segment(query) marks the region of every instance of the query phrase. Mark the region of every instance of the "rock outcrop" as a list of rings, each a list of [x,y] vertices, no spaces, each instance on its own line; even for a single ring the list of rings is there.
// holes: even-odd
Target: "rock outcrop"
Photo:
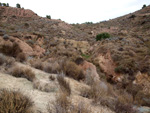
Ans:
[[[106,76],[112,78],[112,80],[117,81],[121,81],[122,80],[122,76],[120,74],[116,73],[115,72],[116,65],[112,59],[110,53],[111,52],[107,52],[105,55],[101,54],[100,54],[95,58],[95,62],[99,64],[100,68],[104,71],[105,74],[106,72]]]
[[[0,6],[0,11],[2,16],[7,16],[12,17],[10,16],[17,17],[21,17],[26,18],[24,17],[33,18],[40,18],[36,15],[38,14],[36,14],[32,11],[30,10],[26,10],[22,8],[16,8],[8,7],[4,7]]]
[[[96,66],[89,62],[85,61],[82,61],[84,62],[79,65],[82,69],[85,76],[86,77],[87,76],[91,76],[91,79],[92,77],[94,81],[99,81],[100,79],[96,69]]]

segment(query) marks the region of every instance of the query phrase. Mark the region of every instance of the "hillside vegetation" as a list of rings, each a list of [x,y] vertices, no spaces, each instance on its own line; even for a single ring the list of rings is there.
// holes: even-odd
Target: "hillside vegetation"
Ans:
[[[92,23],[88,22],[83,24],[69,24],[63,21],[52,19],[50,15],[44,18],[39,16],[35,13],[33,11],[22,8],[17,5],[18,8],[10,7],[8,3],[7,6],[1,4],[0,7],[0,113],[8,112],[21,113],[24,111],[27,113],[104,113],[150,113],[150,6],[144,7],[136,12],[113,19],[97,23]]]

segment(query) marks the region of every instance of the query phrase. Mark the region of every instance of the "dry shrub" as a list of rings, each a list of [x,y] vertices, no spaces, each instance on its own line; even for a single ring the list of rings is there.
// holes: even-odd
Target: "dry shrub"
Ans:
[[[134,100],[136,104],[142,106],[146,106],[150,107],[150,93],[146,93],[141,90],[142,91],[139,91],[136,95],[134,99],[136,100]]]
[[[108,95],[107,91],[100,87],[98,83],[93,83],[93,86],[92,84],[91,88],[89,92],[90,96],[94,101],[95,102],[100,102],[101,104],[101,100],[107,96]]]
[[[58,75],[57,78],[58,82],[60,86],[60,88],[65,94],[69,96],[71,94],[71,90],[70,85],[65,79],[63,75]]]
[[[86,84],[91,86],[95,81],[94,82],[94,78],[95,77],[91,76],[92,75],[92,71],[89,69],[87,69],[86,72],[85,80],[84,80]]]
[[[12,74],[12,76],[18,77],[22,77],[28,79],[29,81],[33,81],[34,78],[35,80],[35,75],[32,71],[32,70],[28,68],[24,68],[17,66],[15,67],[11,70],[10,74]]]
[[[121,90],[120,89],[118,96],[118,101],[122,103],[127,104],[125,103],[132,104],[133,102],[133,96],[125,91]]]
[[[35,79],[35,75],[34,72],[30,69],[28,68],[24,70],[24,77],[30,81],[33,81]]]
[[[49,77],[50,82],[51,81],[55,81],[55,77],[51,75]]]
[[[35,79],[33,82],[33,86],[34,88],[44,92],[54,92],[58,90],[58,85],[54,82],[49,82],[42,80]]]
[[[70,98],[69,99],[65,93],[59,93],[61,94],[57,95],[56,100],[53,104],[53,107],[49,106],[51,105],[49,103],[47,107],[49,113],[91,113],[90,109],[89,111],[89,106],[85,106],[84,102],[83,104],[82,102],[77,105],[73,105]]]
[[[30,62],[32,64],[30,65],[37,69],[43,70],[44,66],[43,68],[43,64],[41,60],[34,60]]]
[[[117,113],[137,113],[137,111],[132,108],[134,107],[130,104],[124,104],[118,101],[117,102],[115,105],[115,109],[113,110]]]
[[[33,102],[31,102],[31,100],[27,97],[22,94],[18,91],[12,91],[4,89],[0,90],[0,113],[31,113],[31,107],[33,106]]]
[[[22,52],[17,55],[17,59],[19,62],[23,62],[27,60],[27,55],[24,53]]]
[[[101,88],[100,84],[101,86],[100,82],[96,81],[98,82],[94,81],[96,82],[92,82],[94,83],[92,84],[90,89],[82,89],[81,94],[82,96],[93,99],[94,101],[94,102],[98,103],[96,102],[100,103],[99,102],[101,103],[102,98],[104,98],[108,96],[108,91],[107,87],[108,89],[107,85],[106,88],[102,86]]]
[[[81,102],[77,105],[73,105],[71,108],[69,113],[92,113],[92,112],[89,107],[89,106],[86,105],[82,102]]]
[[[21,49],[20,49],[18,44],[17,43],[13,43],[13,44],[10,42],[4,42],[4,43],[0,49],[2,53],[6,54],[7,55],[16,57],[21,51]]]
[[[113,110],[115,109],[115,104],[117,100],[115,97],[114,99],[115,93],[111,85],[104,82],[103,81],[99,82],[98,81],[96,82],[93,81],[93,84],[91,84],[91,88],[82,89],[80,95],[81,93],[81,96],[91,99],[93,99],[94,104],[98,104],[96,105],[101,104],[102,106],[106,106]]]
[[[16,59],[7,57],[6,64],[7,67],[12,67],[10,66],[14,65],[15,61],[15,60]]]
[[[59,72],[60,72],[61,69],[59,64],[57,63],[59,62],[55,62],[53,63],[45,63],[44,65],[44,69],[42,69],[46,72],[51,73],[55,73],[55,74]]]
[[[135,84],[129,84],[126,88],[127,92],[131,94],[132,95],[134,100],[136,100],[134,98],[136,97],[137,93],[143,89],[142,86]]]
[[[1,53],[0,54],[0,65],[3,65],[7,67],[6,69],[7,69],[13,65],[15,61],[15,59],[11,57],[6,56]]]
[[[6,60],[5,56],[1,53],[0,54],[0,65],[4,64],[6,61]]]
[[[56,96],[56,100],[53,104],[53,109],[50,105],[50,102],[47,107],[49,113],[68,113],[69,106],[71,105],[71,102],[65,93],[60,93],[60,94]]]
[[[71,61],[68,61],[64,63],[63,66],[63,70],[66,75],[77,80],[83,79],[84,77],[83,72],[81,68],[82,67],[80,67],[75,63]]]

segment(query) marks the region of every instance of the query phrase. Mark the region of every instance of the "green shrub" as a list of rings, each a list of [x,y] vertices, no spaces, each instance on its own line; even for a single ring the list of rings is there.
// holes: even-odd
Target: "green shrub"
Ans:
[[[117,73],[123,73],[125,70],[123,66],[119,66],[117,67],[113,70]]]
[[[83,24],[93,24],[93,22],[86,22]]]
[[[17,3],[16,6],[17,8],[21,8],[21,5]]]
[[[109,33],[100,33],[102,34],[98,34],[96,37],[96,41],[98,41],[102,39],[110,38],[111,37]]]
[[[6,3],[2,3],[3,6],[6,6]]]
[[[6,6],[9,7],[9,3],[7,3]]]
[[[27,97],[22,94],[18,91],[12,91],[4,89],[1,89],[0,92],[0,113],[30,113],[32,112],[30,108],[33,106],[33,102],[31,102],[31,100]]]
[[[146,7],[145,3],[142,8],[142,9]]]
[[[51,16],[50,15],[46,15],[46,18],[51,19]]]
[[[0,1],[0,6],[2,6],[2,3]]]
[[[82,54],[80,55],[86,59],[89,59],[90,57],[91,56],[86,54]]]

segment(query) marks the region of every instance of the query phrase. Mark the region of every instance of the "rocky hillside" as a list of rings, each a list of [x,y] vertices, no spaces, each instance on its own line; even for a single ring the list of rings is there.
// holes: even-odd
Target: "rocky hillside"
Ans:
[[[16,8],[0,6],[0,77],[1,75],[0,84],[0,99],[3,93],[8,93],[4,89],[11,90],[9,92],[18,90],[26,96],[34,103],[31,107],[31,111],[37,113],[78,113],[76,112],[87,113],[95,112],[102,113],[106,112],[109,113],[149,113],[150,111],[150,53],[150,5],[136,12],[114,19],[94,24],[75,24],[71,25],[60,20],[57,20],[40,17],[35,13],[30,10],[26,10],[21,8]],[[111,36],[109,38],[96,41],[96,37],[98,34],[108,32]],[[2,101],[0,101],[0,106],[3,105]],[[0,107],[0,112],[4,110]]]

